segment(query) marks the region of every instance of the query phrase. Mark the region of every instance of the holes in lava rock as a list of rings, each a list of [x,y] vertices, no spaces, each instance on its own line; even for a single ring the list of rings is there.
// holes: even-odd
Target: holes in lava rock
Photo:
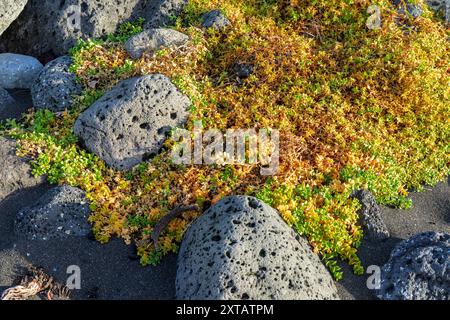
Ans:
[[[249,222],[251,223],[247,223],[246,226],[250,228],[255,228],[256,226],[255,222]]]
[[[260,206],[260,204],[256,199],[250,198],[248,202],[249,206],[254,209],[258,209]]]
[[[144,130],[149,130],[150,128],[150,124],[148,123],[141,123],[139,127]]]
[[[88,7],[87,3],[83,2],[81,5],[81,12],[85,13],[86,11],[87,13]]]
[[[232,205],[228,207],[225,211],[226,213],[230,213],[234,211],[234,209]]]
[[[156,153],[152,152],[148,152],[150,153],[145,153],[142,157],[142,161],[145,161],[143,162],[151,160],[152,158],[156,156]]]
[[[289,279],[289,281],[288,288],[292,290],[293,288],[294,290],[294,286],[293,283],[291,279]]]
[[[158,135],[166,136],[169,132],[170,132],[171,128],[170,126],[166,126],[159,128],[157,131]]]

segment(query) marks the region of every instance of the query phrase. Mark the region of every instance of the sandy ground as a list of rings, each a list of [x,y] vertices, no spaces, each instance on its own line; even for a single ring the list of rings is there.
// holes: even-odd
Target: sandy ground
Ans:
[[[406,239],[418,233],[429,231],[444,232],[450,234],[450,177],[444,182],[440,183],[433,188],[426,188],[424,192],[418,193],[411,193],[410,197],[413,201],[413,208],[408,210],[401,210],[384,207],[382,207],[382,215],[392,237],[384,241],[363,241],[359,250],[359,255],[365,268],[372,265],[381,266],[388,261],[391,251],[401,240]],[[344,299],[374,299],[374,293],[367,288],[366,282],[369,275],[363,276],[355,276],[347,265],[343,265],[344,273],[344,279],[337,284],[340,295]]]
[[[13,224],[16,214],[20,208],[31,204],[48,190],[48,186],[40,187],[21,191],[9,197],[0,204],[0,292],[8,286],[10,287],[27,266],[32,265],[41,267],[56,279],[63,283],[68,276],[66,272],[69,266],[76,265],[81,268],[81,290],[74,290],[71,299],[173,299],[175,294],[176,255],[166,257],[158,267],[142,267],[132,246],[126,246],[121,240],[115,239],[106,245],[102,245],[91,238],[80,238],[61,241],[29,241],[17,239],[13,233]]]
[[[75,290],[72,295],[72,299],[173,299],[175,294],[176,256],[172,255],[164,258],[161,264],[156,267],[141,267],[132,246],[127,246],[120,240],[113,240],[106,245],[101,245],[92,239],[84,238],[74,240],[41,242],[20,240],[16,238],[13,232],[13,223],[15,216],[20,208],[30,205],[48,190],[49,186],[42,186],[23,190],[9,197],[0,203],[0,291],[11,285],[28,265],[40,266],[59,281],[64,282],[67,277],[66,271],[68,266],[77,265],[81,268],[81,290]],[[382,212],[392,237],[384,242],[372,242],[364,241],[359,251],[364,267],[375,265],[381,266],[388,260],[390,252],[398,242],[416,233],[433,230],[450,233],[450,179],[422,193],[411,193],[415,208],[407,211],[383,208]],[[344,279],[337,284],[342,299],[375,299],[373,292],[366,287],[367,276],[355,276],[346,265],[342,265],[345,273]]]

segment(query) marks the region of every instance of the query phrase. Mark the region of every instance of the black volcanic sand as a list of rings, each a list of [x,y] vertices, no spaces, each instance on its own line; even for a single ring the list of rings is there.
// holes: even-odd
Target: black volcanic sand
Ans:
[[[380,267],[388,261],[392,249],[401,241],[419,233],[430,231],[442,232],[450,234],[450,176],[446,182],[440,183],[433,188],[426,187],[424,191],[419,193],[415,192],[410,193],[410,197],[413,202],[413,208],[408,210],[401,210],[384,207],[382,207],[382,216],[391,234],[391,238],[384,241],[363,241],[358,251],[358,254],[365,268],[371,265],[376,265]],[[344,270],[344,278],[337,284],[340,295],[342,299],[375,299],[373,291],[367,289],[366,280],[371,275],[361,276],[355,276],[347,265],[341,265]]]
[[[21,208],[31,205],[51,187],[45,185],[39,187],[23,190],[12,195],[0,203],[0,292],[13,284],[29,265],[43,267],[46,272],[62,283],[67,279],[66,269],[69,265],[78,265],[81,269],[81,290],[74,290],[71,299],[174,299],[175,293],[176,255],[166,256],[160,265],[153,267],[142,267],[132,246],[127,246],[121,240],[115,239],[103,246],[90,238],[77,238],[61,241],[29,241],[16,239],[13,230],[14,217]],[[359,250],[359,255],[365,268],[371,265],[382,266],[388,259],[391,251],[398,242],[420,232],[435,231],[450,233],[450,179],[421,193],[410,193],[415,207],[409,210],[399,210],[388,208],[382,208],[382,214],[391,233],[391,238],[382,242],[374,242],[364,241]],[[348,266],[342,264],[344,271],[344,279],[337,284],[341,299],[375,299],[374,293],[366,287],[367,276],[354,276]]]
[[[0,292],[16,283],[18,276],[23,274],[26,267],[32,265],[42,267],[50,275],[64,284],[68,276],[66,272],[68,266],[75,265],[79,266],[81,270],[81,290],[74,290],[71,295],[71,299],[173,299],[175,294],[176,255],[172,255],[164,258],[161,264],[156,267],[142,267],[132,246],[128,246],[118,239],[114,239],[104,246],[91,238],[73,238],[68,240],[36,241],[19,240],[14,236],[13,225],[16,214],[21,208],[32,204],[49,189],[49,185],[21,191],[5,199],[0,205]]]

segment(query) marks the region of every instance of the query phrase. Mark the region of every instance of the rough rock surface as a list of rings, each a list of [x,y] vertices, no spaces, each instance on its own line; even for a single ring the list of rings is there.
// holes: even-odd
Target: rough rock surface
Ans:
[[[189,40],[188,36],[175,30],[169,29],[159,28],[154,29],[149,29],[142,32],[132,37],[126,42],[125,47],[127,51],[133,59],[137,59],[141,58],[144,52],[149,51],[156,51],[163,47],[180,46],[184,44]]]
[[[391,0],[392,4],[397,7],[399,14],[406,14],[410,15],[415,18],[416,18],[422,15],[424,11],[422,6],[419,4],[415,4],[410,1],[405,1],[403,4],[403,0]],[[446,22],[450,22],[450,0],[425,0],[425,2],[428,6],[428,7],[437,12],[443,15]]]
[[[386,300],[450,300],[450,235],[442,233],[431,232],[427,232],[413,236],[409,239],[402,242],[392,251],[391,256],[387,264],[383,266],[381,273],[381,287],[377,294],[379,298]]]
[[[32,83],[37,77],[43,66],[38,60],[32,57],[18,54],[4,53],[0,55],[0,87],[6,89],[30,89]]]
[[[173,24],[174,20],[173,18],[179,15],[182,11],[184,7],[188,2],[188,0],[149,0],[146,5],[144,9],[144,16],[146,20],[145,28],[154,28],[161,27]]]
[[[449,22],[450,22],[450,1],[448,0],[426,0],[427,5],[432,9],[438,12],[442,12],[444,15],[446,21]]]
[[[221,10],[214,10],[204,14],[202,18],[203,23],[202,24],[203,27],[208,29],[209,28],[213,28],[217,30],[221,30],[225,28],[231,24],[227,17],[223,14]]]
[[[48,63],[40,73],[37,79],[33,84],[31,88],[31,92],[34,106],[39,109],[49,109],[56,112],[68,109],[72,104],[72,97],[81,93],[82,89],[80,85],[76,81],[76,76],[69,72],[69,68],[73,61],[71,57],[67,56],[63,56]]]
[[[74,46],[79,38],[94,38],[103,36],[115,32],[118,26],[130,18],[141,16],[142,6],[140,0],[115,1],[105,0],[90,1],[86,0],[75,0],[53,1],[29,0],[22,14],[13,22],[11,26],[0,38],[0,51],[18,52],[38,57],[46,56],[50,54],[58,56],[66,54],[70,48]]]
[[[277,211],[253,197],[239,196],[231,196],[223,199],[200,216],[188,229],[181,244],[176,282],[176,290],[178,299],[325,299],[338,299],[337,291],[331,276],[322,263],[317,255],[313,253],[307,241],[294,232],[281,218]]]
[[[419,5],[414,4],[407,1],[399,0],[392,0],[392,2],[397,9],[400,14],[406,14],[410,15],[415,18],[416,18],[422,15],[423,11],[422,7]]]
[[[0,120],[7,118],[7,114],[11,113],[10,112],[9,110],[14,107],[15,101],[13,97],[9,94],[9,92],[4,89],[0,88]]]
[[[13,89],[11,90],[6,90],[9,94],[12,99],[12,103],[7,104],[4,108],[0,108],[0,119],[13,119],[20,120],[25,112],[33,108],[32,98],[31,97],[31,93],[29,89]]]
[[[402,4],[401,0],[392,0],[392,3],[399,8],[399,13],[403,14],[407,13],[413,17],[416,18],[422,15],[424,10],[421,6],[407,1],[405,1],[405,4]],[[450,22],[450,1],[446,0],[426,0],[426,5],[433,10],[442,14],[447,22]]]
[[[115,32],[122,23],[142,17],[146,18],[146,28],[155,28],[170,24],[174,16],[181,12],[188,0],[130,0],[122,1],[98,0],[94,1],[86,0],[71,0],[53,1],[29,0],[22,13],[12,24],[10,28],[0,37],[0,52],[15,52],[32,55],[41,58],[51,56],[61,56],[67,54],[68,50],[74,46],[78,39],[98,38]]]
[[[381,211],[373,195],[369,191],[365,190],[359,190],[352,195],[359,200],[362,207],[358,212],[360,216],[362,224],[365,230],[365,234],[369,239],[374,240],[383,240],[389,238],[390,234],[388,230],[386,225],[381,216]]]
[[[28,0],[0,0],[0,35],[6,30],[13,21],[17,18],[24,8]]]
[[[119,170],[127,170],[152,156],[156,155],[160,150],[168,132],[174,127],[179,126],[187,120],[188,114],[187,110],[191,104],[189,98],[179,92],[167,77],[159,74],[145,76],[130,79],[121,82],[84,112],[80,116],[75,123],[74,130],[75,134],[80,137],[87,149],[101,157],[108,165]]]
[[[68,186],[59,186],[52,189],[39,199],[33,207],[23,209],[18,213],[15,224],[15,231],[18,236],[33,240],[45,240],[66,238],[70,236],[85,236],[89,234],[90,230],[90,226],[88,219],[90,213],[89,204],[85,197],[85,193],[80,189]]]
[[[0,137],[0,164],[1,162],[0,171],[0,202],[2,200],[12,193],[22,188],[33,187],[43,182],[44,178],[34,178],[31,174],[31,166],[22,158],[16,157],[16,142],[2,137]]]

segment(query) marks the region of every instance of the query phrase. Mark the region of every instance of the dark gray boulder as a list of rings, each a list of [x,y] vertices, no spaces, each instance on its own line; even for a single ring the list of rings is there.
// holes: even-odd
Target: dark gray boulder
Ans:
[[[366,190],[359,190],[354,192],[352,196],[357,199],[358,199],[361,205],[361,208],[358,213],[360,217],[361,223],[364,228],[365,232],[365,236],[371,240],[383,240],[389,238],[390,234],[384,221],[382,218],[380,208],[371,192]]]
[[[169,24],[173,17],[181,12],[187,0],[130,0],[122,1],[99,0],[93,1],[81,0],[48,1],[36,0],[29,0],[22,13],[12,24],[10,28],[0,37],[0,52],[17,52],[43,58],[50,56],[64,56],[77,43],[78,39],[99,38],[115,32],[122,23],[142,17],[146,18],[146,28],[159,27]]]
[[[143,11],[143,16],[146,19],[145,28],[156,28],[161,27],[168,26],[173,24],[176,18],[183,10],[185,6],[188,2],[188,0],[150,0],[146,2],[145,7]]]
[[[6,89],[29,89],[38,76],[43,67],[43,65],[36,59],[32,57],[18,54],[4,53],[0,55],[0,87]]]
[[[146,30],[132,37],[126,42],[125,46],[126,50],[130,56],[134,59],[140,59],[145,52],[150,51],[156,51],[164,47],[181,46],[188,42],[189,38],[188,36],[173,29],[158,28]]]
[[[450,1],[446,0],[426,0],[427,5],[432,9],[437,12],[439,12],[443,14],[446,21],[446,22],[450,22]]]
[[[13,21],[17,18],[24,8],[28,0],[0,0],[0,35],[6,30]]]
[[[380,299],[389,300],[450,300],[450,235],[442,233],[430,232],[416,235],[407,240],[401,242],[392,252],[389,261],[383,267],[381,271],[381,288],[377,291],[377,295]]]
[[[127,170],[159,152],[171,128],[184,124],[188,116],[188,109],[191,104],[189,98],[179,92],[167,77],[159,74],[154,74],[122,81],[84,112],[80,115],[75,124],[74,131],[84,144],[86,148],[100,157],[110,166],[119,170]]]
[[[15,107],[15,102],[14,98],[10,95],[8,91],[2,88],[0,88],[0,120],[2,120],[8,118],[8,114],[12,113],[10,110]]]
[[[447,1],[445,0],[426,0],[427,5],[432,9],[435,10],[439,10],[444,9]]]
[[[83,0],[50,1],[34,0],[29,0],[22,14],[0,38],[0,51],[7,51],[23,53],[38,57],[43,57],[50,54],[60,56],[65,54],[76,44],[78,39],[98,38],[115,32],[118,26],[135,15],[140,16],[142,8],[141,1],[137,0],[118,1],[100,0],[93,1]]]
[[[282,219],[276,210],[255,198],[243,196],[231,196],[221,200],[192,223],[186,232],[180,248],[176,281],[176,295],[178,299],[218,299],[223,300],[238,299],[309,299],[338,299],[337,290],[331,276],[317,255],[313,253],[307,241],[294,232]]]
[[[415,18],[416,18],[422,15],[424,11],[422,6],[419,4],[415,4],[411,1],[407,1],[403,2],[402,0],[392,0],[392,3],[397,7],[399,14],[407,14]],[[450,1],[446,0],[425,0],[426,5],[433,10],[437,12],[443,16],[446,22],[450,22]]]
[[[33,177],[31,172],[32,170],[28,162],[23,158],[18,157],[16,154],[16,142],[12,140],[0,137],[0,164],[1,162],[0,171],[0,202],[9,195],[21,189],[35,186],[44,182],[44,177],[38,178]]]
[[[13,119],[20,120],[24,114],[31,109],[33,109],[33,105],[30,90],[26,89],[13,89],[11,90],[6,90],[10,97],[3,101],[5,103],[3,107],[0,106],[0,120],[9,119]],[[0,105],[2,104],[0,101]]]
[[[222,30],[231,25],[231,23],[221,10],[214,10],[204,14],[202,18],[202,26],[207,29],[212,28],[218,30]]]
[[[55,112],[63,111],[71,107],[75,95],[81,94],[82,88],[76,81],[76,76],[69,71],[69,68],[73,61],[71,57],[67,56],[63,56],[48,63],[40,73],[37,79],[33,84],[31,88],[31,92],[34,106],[38,109],[48,109]]]
[[[418,4],[415,4],[408,1],[398,0],[392,0],[392,2],[397,9],[397,12],[401,14],[406,14],[416,18],[422,15],[423,11],[422,7]]]
[[[74,236],[78,237],[87,236],[90,232],[90,226],[88,219],[90,214],[89,203],[85,196],[85,193],[80,189],[64,185],[56,187],[48,191],[45,195],[41,197],[33,207],[23,209],[18,214],[15,223],[15,231],[18,236],[33,240],[39,240],[62,239]]]

